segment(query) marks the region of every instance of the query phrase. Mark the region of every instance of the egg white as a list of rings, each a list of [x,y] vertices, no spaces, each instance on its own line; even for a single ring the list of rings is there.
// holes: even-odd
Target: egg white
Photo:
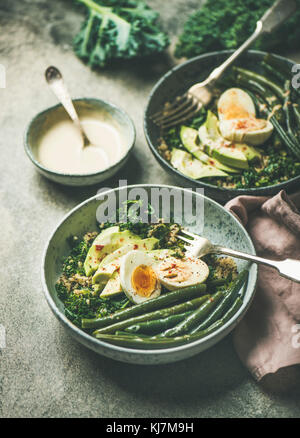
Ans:
[[[221,96],[218,102],[219,130],[224,138],[232,142],[241,143],[246,143],[253,146],[257,146],[262,144],[269,139],[274,129],[272,124],[270,121],[256,118],[256,112],[254,103],[250,95],[243,90],[238,88],[232,88],[225,91]]]
[[[120,267],[120,280],[122,288],[129,300],[136,304],[139,304],[151,299],[155,298],[159,296],[161,292],[161,285],[158,279],[154,270],[153,270],[157,281],[154,290],[149,297],[144,297],[138,294],[133,286],[132,281],[132,275],[135,269],[139,266],[144,265],[153,268],[153,262],[152,258],[148,256],[145,252],[136,250],[132,250],[125,255],[121,260]]]
[[[167,257],[164,261],[156,267],[156,271],[159,279],[162,284],[169,290],[173,290],[194,285],[196,284],[203,283],[207,278],[209,274],[209,269],[206,263],[199,259],[192,257],[188,257],[184,259],[180,259],[173,257]],[[176,279],[176,273],[178,274]]]

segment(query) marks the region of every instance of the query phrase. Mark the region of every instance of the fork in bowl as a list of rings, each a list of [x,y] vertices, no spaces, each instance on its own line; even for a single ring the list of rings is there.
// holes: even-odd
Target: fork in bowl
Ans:
[[[180,231],[187,236],[177,235],[177,238],[185,242],[185,247],[188,256],[200,258],[208,254],[223,254],[265,265],[274,268],[278,271],[279,275],[295,282],[300,283],[300,260],[288,259],[277,261],[272,260],[260,257],[217,245],[212,244],[208,239],[202,237],[183,229]]]
[[[187,120],[194,116],[203,106],[207,106],[211,101],[213,97],[212,88],[216,82],[230,65],[263,33],[270,33],[286,20],[296,9],[296,4],[295,0],[277,0],[272,7],[268,9],[261,19],[256,24],[256,28],[253,34],[224,62],[218,67],[213,70],[207,79],[190,87],[187,92],[182,95],[177,97],[173,102],[169,104],[162,110],[152,115],[151,118],[156,125],[160,126],[164,129],[174,126]]]

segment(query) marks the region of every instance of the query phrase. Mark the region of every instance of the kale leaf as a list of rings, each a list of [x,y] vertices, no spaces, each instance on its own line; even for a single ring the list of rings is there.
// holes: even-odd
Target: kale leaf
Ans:
[[[202,8],[193,13],[188,19],[184,26],[184,30],[180,37],[175,50],[175,56],[190,58],[208,52],[216,50],[235,49],[245,41],[255,29],[256,22],[274,2],[274,0],[207,0]],[[297,1],[299,5],[297,12],[285,23],[277,30],[269,35],[265,35],[253,44],[253,48],[261,49],[269,51],[279,52],[297,48],[300,37],[300,0]]]
[[[146,5],[144,1],[134,0],[75,0],[86,7],[87,17],[74,41],[74,48],[77,55],[92,66],[105,66],[114,59],[124,59],[149,55],[163,51],[168,46],[169,42],[167,35],[160,30],[157,24],[158,13],[154,11]]]

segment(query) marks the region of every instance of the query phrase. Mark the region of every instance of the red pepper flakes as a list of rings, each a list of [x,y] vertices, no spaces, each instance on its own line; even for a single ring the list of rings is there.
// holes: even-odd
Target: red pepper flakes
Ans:
[[[101,251],[104,247],[104,245],[95,245],[97,251]]]
[[[247,121],[241,120],[239,120],[236,126],[237,129],[246,129],[247,127]]]
[[[138,249],[138,245],[136,243],[133,248],[134,250]]]

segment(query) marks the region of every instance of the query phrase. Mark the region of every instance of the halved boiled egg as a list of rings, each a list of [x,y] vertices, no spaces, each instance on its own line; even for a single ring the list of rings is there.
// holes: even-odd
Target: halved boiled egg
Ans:
[[[268,120],[256,118],[255,106],[249,94],[238,88],[232,88],[225,91],[221,96],[218,102],[219,129],[224,138],[233,142],[242,143],[246,143],[254,146],[263,144],[271,135],[273,131],[273,125]]]
[[[173,290],[194,285],[199,283],[203,283],[207,278],[209,274],[209,269],[206,263],[199,259],[192,257],[188,257],[181,259],[177,258],[170,256],[172,257],[166,257],[166,259],[156,267],[156,271],[159,279],[164,286],[169,290]]]
[[[128,299],[134,303],[138,304],[148,300],[159,296],[161,292],[161,286],[156,273],[152,267],[153,263],[152,259],[144,251],[132,250],[123,257],[120,266],[120,279],[122,288]]]

